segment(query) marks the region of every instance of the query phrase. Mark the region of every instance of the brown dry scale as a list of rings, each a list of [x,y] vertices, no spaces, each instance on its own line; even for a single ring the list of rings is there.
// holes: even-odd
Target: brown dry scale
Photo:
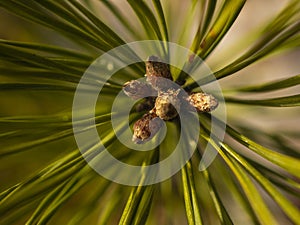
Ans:
[[[191,93],[186,99],[180,98],[180,90],[170,86],[169,82],[162,82],[165,80],[159,78],[164,78],[173,81],[168,65],[162,62],[160,58],[156,56],[150,56],[146,62],[146,78],[147,83],[144,83],[137,80],[128,81],[123,85],[123,90],[126,95],[135,100],[141,98],[145,98],[148,105],[150,101],[153,108],[140,119],[136,121],[133,127],[133,137],[132,139],[135,143],[140,144],[150,140],[159,130],[162,126],[163,121],[171,120],[176,118],[181,107],[186,106],[194,107],[199,112],[209,112],[215,109],[218,105],[218,101],[213,95],[201,92]],[[157,96],[156,98],[152,97],[143,97],[146,96]]]

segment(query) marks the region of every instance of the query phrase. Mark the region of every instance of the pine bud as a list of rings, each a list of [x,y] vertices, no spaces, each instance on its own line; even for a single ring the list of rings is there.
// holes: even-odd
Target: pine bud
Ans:
[[[133,80],[126,82],[123,86],[123,90],[125,94],[135,100],[138,99],[150,96],[155,96],[156,94],[156,92],[149,84],[143,83],[137,80]]]
[[[141,144],[152,139],[153,137],[159,130],[162,126],[163,121],[159,118],[157,116],[154,112],[150,112],[150,113],[145,114],[142,118],[136,121],[133,127],[134,134],[133,135],[132,141],[136,143],[137,144]]]
[[[172,78],[168,64],[162,62],[160,58],[156,56],[151,56],[147,59],[146,64],[146,70],[147,82],[151,84],[154,89],[159,90],[169,89],[169,84],[165,82],[164,78],[165,79],[168,79],[172,81],[173,80]]]
[[[177,118],[178,113],[176,109],[180,109],[181,102],[179,98],[178,97],[180,90],[181,89],[176,90],[172,89],[170,89],[165,92],[160,92],[158,97],[156,98],[155,105],[155,111],[158,117],[159,116],[161,119],[166,120],[170,120],[175,118],[176,116]]]
[[[209,112],[215,109],[218,105],[218,101],[214,96],[210,94],[204,93],[198,92],[200,93],[193,93],[190,95],[189,96],[187,100],[191,106],[195,107],[198,112]]]

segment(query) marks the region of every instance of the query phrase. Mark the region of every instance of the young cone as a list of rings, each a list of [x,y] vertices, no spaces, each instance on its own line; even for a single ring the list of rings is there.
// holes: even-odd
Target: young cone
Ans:
[[[205,93],[200,92],[198,93],[193,93],[190,95],[189,96],[187,100],[191,106],[195,107],[198,112],[209,112],[217,108],[218,104],[218,101],[213,95]]]
[[[162,121],[154,112],[150,112],[146,114],[142,116],[142,118],[136,121],[133,127],[133,132],[134,132],[132,140],[134,142],[137,144],[141,144],[152,139],[153,137],[159,130],[162,126]]]
[[[126,82],[123,86],[123,90],[126,95],[135,100],[150,96],[154,96],[156,95],[156,91],[148,84],[147,83],[143,83],[137,80],[133,80]]]
[[[178,90],[170,89],[165,92],[160,92],[158,97],[156,98],[155,107],[156,113],[161,119],[166,120],[170,120],[175,118],[178,114],[178,112],[180,109],[181,102],[179,98],[178,97],[180,90]]]
[[[173,81],[170,71],[169,66],[165,63],[163,63],[159,57],[155,56],[151,56],[147,59],[146,64],[146,73],[147,81],[154,89],[159,90],[166,90],[170,88],[169,83],[164,80],[166,79]]]

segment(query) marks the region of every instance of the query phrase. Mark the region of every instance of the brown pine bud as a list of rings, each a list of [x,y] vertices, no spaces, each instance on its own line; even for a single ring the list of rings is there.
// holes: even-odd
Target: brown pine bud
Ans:
[[[198,112],[209,112],[215,109],[218,105],[218,101],[214,96],[210,94],[204,93],[198,92],[200,93],[193,93],[190,95],[189,96],[187,100],[191,106],[195,107]]]
[[[162,62],[162,61],[159,57],[155,56],[151,56],[147,59],[146,64],[146,70],[147,82],[151,84],[154,89],[159,90],[167,89],[169,88],[169,84],[164,81],[164,79],[174,80],[172,78],[168,64]],[[163,78],[163,79],[159,79],[159,78]]]
[[[138,99],[150,96],[155,96],[156,94],[156,92],[149,84],[141,82],[137,80],[133,80],[126,82],[123,86],[123,90],[125,94],[135,100]]]
[[[159,116],[161,119],[166,120],[170,120],[175,118],[178,114],[177,110],[181,109],[180,108],[181,102],[178,96],[180,91],[181,90],[178,90],[170,89],[165,92],[160,92],[158,97],[156,98],[155,105],[155,111],[158,117]]]
[[[150,113],[145,114],[142,118],[136,121],[133,127],[134,134],[133,135],[132,141],[136,143],[137,144],[141,144],[152,139],[153,137],[159,130],[162,126],[163,121],[159,118],[157,116],[154,112],[150,112]]]
[[[159,57],[155,56],[151,56],[147,59],[146,64],[146,74],[147,76],[151,76],[162,77],[168,79],[173,80],[170,72],[168,64],[162,62],[162,61]]]

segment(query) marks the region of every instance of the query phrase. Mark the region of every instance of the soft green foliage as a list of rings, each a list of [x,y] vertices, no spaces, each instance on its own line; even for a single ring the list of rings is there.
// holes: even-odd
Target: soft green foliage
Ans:
[[[191,160],[173,177],[159,184],[144,186],[130,187],[117,184],[103,178],[91,169],[80,153],[73,136],[71,112],[74,92],[81,77],[89,65],[101,54],[115,47],[134,41],[151,39],[174,42],[190,49],[207,62],[215,58],[221,66],[211,66],[216,77],[221,83],[242,75],[238,72],[257,66],[258,61],[266,61],[289,51],[299,56],[300,36],[300,0],[287,0],[282,8],[248,36],[254,41],[250,44],[243,40],[237,41],[238,52],[233,54],[230,62],[222,63],[222,55],[217,56],[216,50],[238,21],[240,15],[250,2],[245,0],[144,1],[130,0],[126,1],[54,0],[45,1],[27,0],[1,0],[0,5],[7,18],[17,18],[38,31],[23,41],[22,32],[9,40],[0,39],[0,144],[0,224],[120,224],[124,225],[141,224],[187,224],[191,225],[208,224],[300,224],[300,153],[299,148],[300,132],[298,123],[289,128],[284,124],[287,118],[299,118],[300,95],[299,90],[300,79],[299,70],[295,74],[283,73],[281,79],[275,78],[270,81],[261,80],[258,72],[244,77],[250,84],[222,86],[228,111],[228,120],[225,141],[211,135],[211,114],[199,114],[201,129],[199,144]],[[111,106],[113,99],[126,81],[143,77],[145,73],[144,64],[135,64],[119,72],[107,82],[102,90],[103,101],[97,105],[95,119],[99,133],[105,146],[117,158],[136,165],[154,164],[170,154],[177,142],[179,133],[177,121],[167,122],[168,132],[165,139],[160,146],[149,154],[136,154],[119,142],[111,126]],[[219,154],[210,167],[202,172],[197,169],[206,144],[213,146]],[[175,76],[179,81],[188,78],[184,88],[190,91],[197,90],[198,84],[184,73],[180,73]],[[262,117],[257,118],[261,126],[252,123],[242,114],[256,110]],[[264,128],[264,114],[275,122],[283,122],[275,129]],[[90,143],[86,157],[95,157],[97,143]],[[191,57],[182,63],[193,72],[198,65],[190,64]],[[130,116],[130,125],[142,115],[134,112]],[[197,82],[206,84],[212,81],[210,76],[205,76]],[[87,118],[83,110],[81,120],[75,122],[79,124],[94,118]],[[97,89],[97,84],[93,84],[88,91]],[[216,118],[219,126],[225,125]],[[116,132],[122,132],[122,124]],[[161,47],[168,53],[166,46]],[[129,55],[136,54],[128,50]]]

